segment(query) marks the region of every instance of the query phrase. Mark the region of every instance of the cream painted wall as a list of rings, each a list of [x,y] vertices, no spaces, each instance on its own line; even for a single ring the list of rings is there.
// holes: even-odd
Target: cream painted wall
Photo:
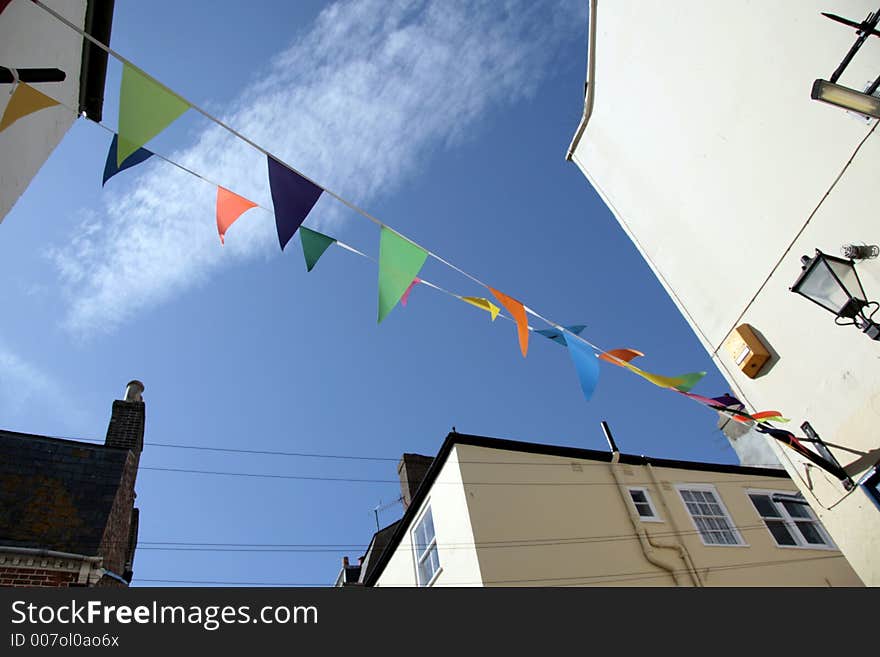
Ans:
[[[806,419],[827,442],[847,449],[832,450],[855,478],[880,459],[880,345],[853,329],[834,326],[833,316],[788,290],[801,271],[799,258],[817,248],[837,256],[842,243],[880,244],[876,203],[880,162],[880,131],[840,109],[810,100],[811,81],[829,76],[855,40],[854,32],[819,15],[824,10],[861,21],[875,7],[870,2],[810,0],[724,3],[684,0],[673,3],[599,0],[595,18],[597,30],[594,110],[573,159],[612,209],[740,398],[753,410],[781,410],[795,429]],[[808,478],[803,464],[790,450],[773,448],[866,584],[880,584],[876,545],[880,544],[880,514],[861,489],[848,495],[838,482],[812,467]],[[757,328],[780,359],[753,381],[741,374],[722,345],[734,327],[745,322]],[[839,82],[860,89],[880,72],[880,38],[871,38],[849,66]],[[869,299],[880,300],[880,260],[861,262],[857,267]]]
[[[426,501],[419,508],[417,517],[421,516],[426,507],[431,507],[437,541],[441,571],[432,586],[481,586],[482,578],[474,547],[474,539],[458,462],[458,448],[454,448],[439,474]],[[375,586],[417,586],[417,581],[412,536],[413,527],[409,527],[403,539],[397,548],[377,581]]]
[[[673,586],[673,575],[648,561],[629,516],[629,503],[615,483],[609,463],[470,446],[457,445],[432,489],[427,503],[432,507],[442,570],[434,586]],[[778,548],[749,499],[747,490],[796,492],[796,487],[786,478],[655,467],[652,474],[648,466],[617,465],[624,486],[646,487],[662,522],[636,522],[655,544],[666,543],[672,548],[655,548],[652,553],[677,574],[685,587],[695,584],[688,573],[692,563],[699,583],[708,586],[861,586],[861,581],[837,549]],[[676,484],[713,484],[747,546],[704,546],[677,490]],[[378,586],[414,586],[416,582],[411,538],[408,532],[378,580]],[[690,561],[684,560],[679,544]]]
[[[27,0],[13,0],[0,16],[0,65],[10,68],[59,68],[68,74],[64,82],[43,83],[31,85],[47,95],[74,108],[78,107],[82,45],[82,37]],[[76,119],[75,113],[64,107],[56,106],[44,109],[20,119],[0,134],[0,223],[2,221]],[[87,0],[46,0],[47,4],[77,25],[83,26]],[[2,84],[0,88],[0,116],[8,104],[12,85]]]
[[[647,562],[634,535],[624,501],[617,491],[608,465],[589,461],[574,461],[552,456],[530,454],[458,445],[462,473],[480,565],[486,586],[541,586],[608,585],[669,586],[673,584],[672,577]],[[590,541],[591,537],[620,537],[624,539]],[[632,581],[633,573],[642,578]]]
[[[576,585],[623,586],[672,586],[670,574],[648,562],[643,553],[608,463],[502,451],[461,445],[458,450],[474,535],[477,543],[480,568],[486,585],[532,586]],[[796,487],[786,478],[708,472],[654,467],[655,485],[647,466],[618,465],[624,485],[646,487],[663,522],[638,522],[655,541],[670,542],[679,537],[705,586],[861,586],[861,581],[837,549],[778,548],[747,496],[747,489],[796,492]],[[674,485],[686,483],[713,485],[748,546],[705,546]],[[687,564],[674,549],[655,550],[656,555],[673,563],[687,586]],[[496,547],[524,540],[518,547]]]

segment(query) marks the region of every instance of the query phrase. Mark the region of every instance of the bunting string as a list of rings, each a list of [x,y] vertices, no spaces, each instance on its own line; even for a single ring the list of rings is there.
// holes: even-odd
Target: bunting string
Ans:
[[[96,39],[39,0],[32,0],[34,4],[123,64],[123,93],[128,87],[135,100],[155,87],[160,93],[158,113],[152,114],[139,110],[143,117],[142,123],[132,127],[132,119],[125,125],[120,112],[119,133],[99,122],[92,121],[115,136],[107,166],[112,169],[110,161],[115,147],[116,170],[105,169],[104,183],[111,176],[153,155],[218,189],[218,199],[226,192],[238,214],[218,212],[217,219],[221,242],[226,229],[248,208],[257,207],[275,216],[279,240],[282,250],[309,213],[320,195],[325,193],[380,228],[380,256],[378,260],[348,244],[308,229],[328,241],[312,259],[306,254],[307,267],[310,271],[330,243],[379,264],[379,322],[410,291],[415,281],[482,309],[516,324],[522,355],[527,355],[529,333],[536,332],[568,346],[586,398],[592,394],[598,374],[598,359],[604,360],[629,370],[661,388],[668,388],[714,410],[728,414],[739,421],[760,424],[770,421],[786,421],[778,411],[765,411],[751,415],[741,410],[743,404],[728,395],[716,398],[702,397],[688,392],[706,373],[702,372],[669,377],[652,374],[632,365],[629,361],[642,353],[631,350],[606,351],[580,335],[583,325],[567,327],[549,319],[520,301],[491,287],[483,281],[395,230],[356,204],[318,183],[209,112],[171,89],[107,45]],[[206,118],[267,157],[274,209],[270,209],[239,196],[226,185],[222,185],[165,156],[147,151],[142,146],[190,107]],[[488,299],[462,296],[417,276],[427,256],[489,291],[509,311],[507,316]],[[557,332],[550,336],[529,324],[528,315],[540,320]],[[77,114],[76,109],[54,101]],[[136,162],[127,163],[136,156],[141,158]],[[118,134],[126,130],[126,138]],[[286,211],[292,203],[294,211]],[[587,353],[587,347],[597,353]]]

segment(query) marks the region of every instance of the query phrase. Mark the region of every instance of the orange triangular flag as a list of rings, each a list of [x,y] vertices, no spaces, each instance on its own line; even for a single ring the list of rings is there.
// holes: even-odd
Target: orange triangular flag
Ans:
[[[61,104],[60,103],[27,84],[19,82],[0,120],[0,133],[20,118],[45,108]]]
[[[529,331],[527,316],[523,304],[515,299],[489,287],[491,292],[508,311],[515,320],[517,325],[519,342],[523,357],[526,357],[528,349]]]
[[[635,358],[638,357],[644,356],[644,353],[631,349],[624,348],[610,350],[599,355],[598,358],[605,361],[618,365],[620,365],[620,361],[628,363]]]
[[[225,233],[232,224],[246,211],[256,206],[257,204],[226,189],[218,186],[216,213],[218,231],[222,245],[224,241]]]

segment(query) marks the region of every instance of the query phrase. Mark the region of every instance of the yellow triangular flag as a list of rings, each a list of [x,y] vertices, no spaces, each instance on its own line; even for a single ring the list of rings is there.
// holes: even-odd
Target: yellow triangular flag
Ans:
[[[0,133],[11,125],[18,119],[40,110],[52,106],[59,105],[59,102],[53,99],[27,84],[19,82],[0,120]]]
[[[500,311],[500,308],[487,299],[474,297],[461,297],[462,300],[474,306],[490,313],[492,321],[494,321]]]

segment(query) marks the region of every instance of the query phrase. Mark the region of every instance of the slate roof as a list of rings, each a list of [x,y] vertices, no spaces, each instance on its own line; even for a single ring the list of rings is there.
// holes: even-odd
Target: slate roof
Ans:
[[[39,548],[92,556],[98,555],[101,541],[120,482],[128,453],[127,449],[8,431],[0,429],[0,546]]]
[[[361,566],[360,578],[359,582],[364,582],[371,576],[384,553],[401,520],[398,520],[375,533],[365,555],[364,560]]]

